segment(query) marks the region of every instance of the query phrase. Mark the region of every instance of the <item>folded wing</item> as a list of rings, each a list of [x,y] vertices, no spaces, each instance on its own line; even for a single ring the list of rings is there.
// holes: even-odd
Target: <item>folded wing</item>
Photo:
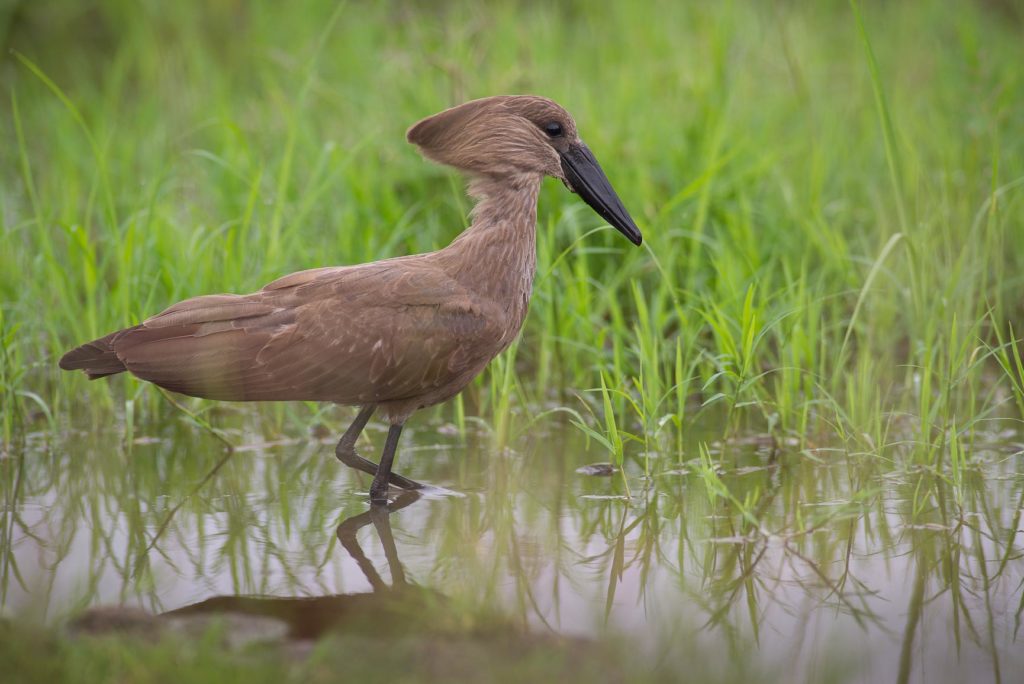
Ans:
[[[93,378],[124,370],[170,390],[194,396],[225,400],[322,400],[343,403],[371,403],[400,400],[427,393],[478,366],[496,334],[495,313],[475,301],[440,269],[425,260],[396,259],[354,267],[319,269],[289,275],[250,295],[212,295],[183,301],[140,324],[75,349],[62,359],[62,367],[84,368]]]

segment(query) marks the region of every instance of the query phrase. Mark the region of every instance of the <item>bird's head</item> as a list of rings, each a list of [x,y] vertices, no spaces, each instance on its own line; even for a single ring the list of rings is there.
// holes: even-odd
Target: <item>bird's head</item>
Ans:
[[[571,191],[579,194],[595,211],[636,245],[641,244],[642,236],[592,153],[579,137],[575,122],[565,109],[549,99],[536,96],[497,96],[468,102],[419,121],[407,131],[407,140],[417,146],[428,159],[480,176],[498,177],[533,174],[560,178]]]

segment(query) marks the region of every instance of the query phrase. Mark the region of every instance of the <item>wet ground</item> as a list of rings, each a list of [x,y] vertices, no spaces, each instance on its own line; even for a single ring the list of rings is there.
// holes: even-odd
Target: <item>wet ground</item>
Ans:
[[[371,510],[365,499],[370,480],[335,461],[332,444],[348,413],[331,412],[327,429],[267,442],[256,413],[232,410],[215,420],[235,449],[229,453],[212,435],[170,414],[165,425],[136,425],[126,441],[124,427],[89,425],[59,438],[47,430],[34,433],[0,461],[4,499],[0,573],[3,616],[90,631],[113,628],[151,632],[195,630],[213,615],[228,621],[237,640],[284,643],[299,656],[323,633],[345,633],[381,646],[401,638],[436,652],[442,642],[455,654],[487,641],[557,644],[592,662],[606,643],[623,647],[652,671],[702,673],[697,678],[796,681],[1023,681],[1024,677],[1021,507],[1024,494],[1022,438],[1004,424],[975,439],[963,468],[916,466],[823,443],[799,446],[744,432],[725,439],[721,428],[692,435],[685,449],[627,460],[628,496],[620,472],[597,464],[603,456],[572,427],[543,420],[498,449],[484,428],[464,438],[443,422],[420,421],[404,434],[397,470],[438,487],[422,495],[397,496],[387,510]],[[361,453],[372,456],[383,440],[383,426],[371,424]]]

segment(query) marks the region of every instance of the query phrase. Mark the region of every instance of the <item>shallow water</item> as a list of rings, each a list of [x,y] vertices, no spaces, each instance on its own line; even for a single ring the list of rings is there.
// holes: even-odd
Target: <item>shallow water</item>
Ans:
[[[370,480],[333,459],[333,438],[302,435],[265,442],[256,413],[240,410],[218,419],[235,450],[229,454],[212,436],[176,418],[159,425],[137,425],[126,447],[123,428],[82,428],[59,438],[45,432],[29,434],[24,447],[1,459],[3,489],[2,614],[58,624],[92,606],[127,605],[155,612],[266,614],[286,623],[288,638],[310,638],[327,629],[382,631],[429,629],[409,616],[441,601],[454,614],[492,613],[539,634],[556,633],[626,644],[654,669],[699,671],[727,679],[753,672],[769,680],[1022,681],[1024,665],[1019,633],[1022,610],[1021,506],[1024,495],[1021,448],[1012,430],[978,438],[961,477],[822,446],[801,450],[754,436],[723,441],[720,425],[696,435],[684,452],[628,462],[629,499],[621,477],[576,472],[602,458],[573,428],[542,420],[504,449],[495,448],[485,430],[461,440],[449,426],[420,422],[405,432],[397,470],[439,488],[393,502],[391,514],[370,515],[365,496]],[[371,424],[360,451],[371,456],[383,441],[383,426]],[[708,442],[713,471],[701,466],[697,441]],[[339,409],[328,432],[340,429],[348,415]],[[711,496],[715,486],[725,486],[729,496]],[[279,597],[278,601],[232,597]]]

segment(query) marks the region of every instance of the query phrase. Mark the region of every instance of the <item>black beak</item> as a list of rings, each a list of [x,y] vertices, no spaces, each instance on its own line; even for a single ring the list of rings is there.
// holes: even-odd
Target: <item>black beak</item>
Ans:
[[[618,230],[636,245],[642,244],[642,235],[617,195],[593,154],[586,145],[581,142],[569,147],[561,156],[561,165],[569,189],[576,193],[605,220]]]

